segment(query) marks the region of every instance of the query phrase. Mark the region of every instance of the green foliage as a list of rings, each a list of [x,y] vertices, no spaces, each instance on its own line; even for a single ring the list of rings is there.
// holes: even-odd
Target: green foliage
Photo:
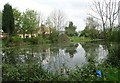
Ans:
[[[74,37],[69,37],[70,41],[73,42],[80,42],[80,38],[76,36],[72,36]]]
[[[78,44],[70,44],[68,48],[67,46],[65,52],[68,53],[69,53],[70,58],[73,58],[75,53],[77,53],[76,49],[78,46]]]
[[[62,34],[58,36],[58,42],[61,43],[65,43],[69,42],[69,38],[66,34]]]
[[[89,62],[79,67],[79,65],[74,68],[67,68],[66,66],[64,67],[60,70],[61,72],[61,73],[58,73],[58,71],[54,72],[53,73],[46,70],[46,67],[44,70],[41,63],[41,56],[43,61],[45,59],[45,55],[38,56],[36,53],[41,53],[39,54],[45,53],[46,55],[47,51],[44,50],[48,48],[49,48],[48,46],[41,46],[40,44],[40,48],[36,47],[37,45],[35,47],[31,46],[29,48],[23,47],[21,49],[18,47],[13,48],[9,49],[3,49],[3,51],[5,55],[3,55],[3,67],[2,65],[3,73],[3,81],[13,80],[16,81],[28,81],[26,82],[33,81],[31,82],[36,81],[118,81],[119,77],[118,79],[119,72],[118,74],[118,69],[120,65],[118,65],[118,63],[120,64],[118,61],[119,51],[119,46],[114,45],[110,46],[110,50],[109,48],[110,51],[111,49],[110,56],[108,55],[107,59],[110,60],[102,63],[103,64],[99,64],[95,62],[94,51],[95,50],[99,47],[99,44],[97,44],[96,46],[94,43],[88,42],[90,43],[85,43],[81,46],[85,49],[86,52],[86,60]],[[78,44],[70,43],[72,44],[67,45],[66,50],[65,48],[66,53],[69,53],[71,58],[73,57],[76,52],[76,47],[77,49]],[[61,53],[59,53],[59,48],[58,45],[54,44],[56,47],[54,48],[53,44],[51,45],[50,46],[50,50],[51,53],[55,53],[56,56],[58,52],[60,55]],[[102,73],[102,77],[100,78],[97,77],[96,72],[98,70],[100,70]],[[63,68],[63,72],[65,72],[66,73],[62,73],[62,71]],[[100,43],[100,44],[101,45],[104,42]],[[25,55],[23,56],[21,58],[21,55]],[[92,55],[93,56],[89,56],[89,55]],[[91,57],[92,59],[88,58]],[[103,49],[105,48],[104,46]],[[92,49],[91,47],[92,45]],[[117,47],[117,51],[116,49]],[[60,46],[61,48],[61,45]],[[96,54],[95,55],[96,57]],[[49,71],[49,68],[48,69]]]
[[[33,33],[36,29],[38,26],[37,14],[38,13],[33,10],[28,10],[28,9],[23,13],[22,18],[22,30],[23,34],[28,33],[33,34]]]
[[[95,41],[99,41],[99,39],[96,39],[92,40],[91,38],[82,36],[83,37],[74,36],[73,37],[69,37],[70,41],[73,42],[86,42]]]
[[[120,28],[119,30],[115,30],[111,32],[111,35],[108,35],[108,40],[115,42],[119,42],[120,40]],[[110,34],[110,32],[107,33]]]
[[[24,38],[24,42],[28,43],[29,44],[42,44],[46,43],[46,40],[42,38],[44,37],[39,36],[38,37],[26,38]]]
[[[30,81],[28,82],[33,81],[31,82],[36,81],[118,81],[118,69],[111,66],[107,64],[99,65],[98,66],[97,68],[94,63],[91,63],[87,65],[82,68],[80,67],[76,67],[75,71],[74,69],[68,69],[66,73],[66,76],[62,74],[58,75],[57,73],[53,74],[49,72],[48,71],[43,69],[42,67],[37,64],[32,64],[32,63],[30,64],[24,64],[16,66],[12,66],[8,64],[4,64],[2,67],[3,71],[3,81],[11,80],[14,81]],[[102,77],[100,78],[98,78],[96,74],[96,70],[100,69],[102,73]]]
[[[89,37],[90,33],[89,29],[87,29],[87,25],[84,30],[81,32],[80,36]]]
[[[101,37],[100,36],[99,31],[93,28],[89,29],[87,25],[83,31],[82,31],[80,36],[88,37],[92,39],[96,39]]]
[[[3,48],[4,46],[8,47],[13,46],[23,45],[24,44],[23,39],[18,36],[12,36],[8,39],[9,38],[5,38],[2,40],[2,44]]]
[[[4,32],[9,34],[10,35],[14,34],[14,28],[15,30],[14,23],[14,17],[13,13],[12,6],[7,3],[7,4],[4,5],[4,8],[2,18],[2,29]]]
[[[22,21],[22,16],[20,11],[14,8],[13,11],[15,23],[15,31],[16,35],[18,31],[19,33],[20,28],[23,28],[21,27]]]
[[[67,27],[65,27],[65,33],[69,36],[77,36],[78,35],[76,31],[75,32],[76,28],[73,24],[73,22],[69,22],[69,26]]]
[[[59,35],[58,31],[53,31],[50,35],[50,39],[51,43],[57,43],[58,41],[58,35]]]
[[[9,41],[12,45],[19,45],[23,44],[23,39],[18,36],[12,36]]]
[[[45,70],[43,70],[43,68],[37,64],[30,63],[32,64],[24,64],[16,66],[13,66],[8,64],[4,64],[2,68],[4,70],[3,73],[4,73],[3,76],[3,81],[9,81],[7,80],[12,81],[29,81],[27,82],[34,81],[44,81],[51,80],[52,76],[52,74]]]
[[[99,65],[97,66],[96,67],[94,63],[90,63],[86,65],[81,68],[79,67],[75,68],[77,69],[75,70],[72,69],[68,71],[68,80],[71,81],[118,81],[118,69],[111,66],[107,64]],[[102,77],[100,78],[98,78],[96,72],[98,70],[100,70],[102,73]]]
[[[113,66],[114,67],[119,68],[120,66],[120,52],[119,54],[120,49],[120,45],[119,44],[115,44],[109,47],[109,53],[110,51],[108,58],[106,62]]]

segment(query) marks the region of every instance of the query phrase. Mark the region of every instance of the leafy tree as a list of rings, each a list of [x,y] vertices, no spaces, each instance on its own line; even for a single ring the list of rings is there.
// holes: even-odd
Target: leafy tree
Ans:
[[[99,38],[98,35],[99,37],[99,31],[97,29],[99,25],[99,23],[97,23],[97,21],[92,18],[94,17],[88,17],[86,20],[86,25],[85,29],[81,32],[81,36],[83,36],[88,37],[92,39]]]
[[[69,26],[67,27],[65,27],[65,33],[69,36],[76,36],[77,34],[78,33],[74,30],[76,30],[76,26],[73,25],[73,22],[69,22]]]
[[[99,31],[98,30],[93,28],[89,29],[87,25],[83,31],[82,31],[80,36],[88,37],[92,39],[101,38],[100,35]]]
[[[38,13],[33,10],[28,10],[28,9],[23,13],[22,18],[22,25],[23,33],[25,34],[26,33],[30,33],[32,35],[34,31],[35,31],[38,26],[37,14]]]
[[[4,8],[2,18],[2,28],[4,32],[9,34],[10,35],[14,34],[14,28],[15,30],[14,23],[14,17],[12,7],[11,5],[7,3],[7,4],[4,5]]]
[[[22,23],[22,19],[21,12],[15,8],[13,8],[13,11],[15,23],[15,28],[16,32],[19,31],[22,26],[21,25]]]
[[[82,30],[80,36],[89,37],[90,33],[90,29],[89,31],[88,27],[87,25],[83,31]]]
[[[57,43],[58,42],[58,38],[59,34],[58,31],[54,30],[53,30],[51,34],[50,39],[51,43]]]

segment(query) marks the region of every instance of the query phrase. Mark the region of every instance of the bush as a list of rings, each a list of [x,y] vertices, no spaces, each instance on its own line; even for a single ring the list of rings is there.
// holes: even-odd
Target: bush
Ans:
[[[19,45],[23,44],[23,39],[18,36],[12,36],[9,41],[8,43],[11,43],[13,45]]]
[[[59,33],[57,31],[53,31],[50,36],[50,39],[51,43],[57,43],[58,41],[58,37]]]
[[[42,39],[44,38],[40,36],[36,37],[28,38],[24,38],[24,42],[26,42],[28,44],[43,44],[47,42],[47,40],[46,39]]]
[[[67,35],[66,34],[62,34],[58,36],[58,42],[61,43],[69,42],[69,39]]]
[[[43,69],[42,67],[37,64],[32,63],[30,64],[24,64],[16,66],[15,66],[8,64],[4,64],[2,67],[2,68],[4,71],[3,70],[3,74],[2,78],[3,76],[3,81],[26,81],[28,82],[32,81],[30,82],[37,81],[42,81],[51,80],[52,78],[52,74],[48,72],[48,71]]]
[[[109,35],[109,39],[110,41],[119,42],[120,40],[120,30],[114,30],[113,32],[112,30],[110,37]]]
[[[110,41],[117,41],[118,37],[117,39],[118,36],[117,35],[118,31],[112,31],[112,33],[110,37],[109,38]]]

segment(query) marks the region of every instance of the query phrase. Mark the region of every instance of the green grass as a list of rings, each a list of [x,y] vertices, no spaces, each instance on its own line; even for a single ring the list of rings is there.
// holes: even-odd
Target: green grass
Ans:
[[[98,41],[102,39],[91,39],[87,37],[79,37],[75,36],[73,37],[69,37],[70,41],[73,42],[85,42],[94,41]]]

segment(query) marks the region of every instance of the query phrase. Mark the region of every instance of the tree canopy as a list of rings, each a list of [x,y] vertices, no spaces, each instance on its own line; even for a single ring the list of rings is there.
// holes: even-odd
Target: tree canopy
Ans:
[[[9,34],[10,35],[14,34],[14,28],[15,30],[14,21],[14,17],[12,7],[9,3],[5,4],[4,6],[2,18],[2,29],[4,32]]]
[[[23,13],[22,18],[22,27],[25,33],[29,33],[33,34],[33,30],[34,32],[35,30],[38,26],[37,12],[36,12],[33,10],[28,10],[28,9]]]
[[[76,26],[73,25],[73,21],[72,23],[70,20],[69,25],[68,27],[65,27],[65,33],[69,36],[76,36],[77,34],[76,30]]]

